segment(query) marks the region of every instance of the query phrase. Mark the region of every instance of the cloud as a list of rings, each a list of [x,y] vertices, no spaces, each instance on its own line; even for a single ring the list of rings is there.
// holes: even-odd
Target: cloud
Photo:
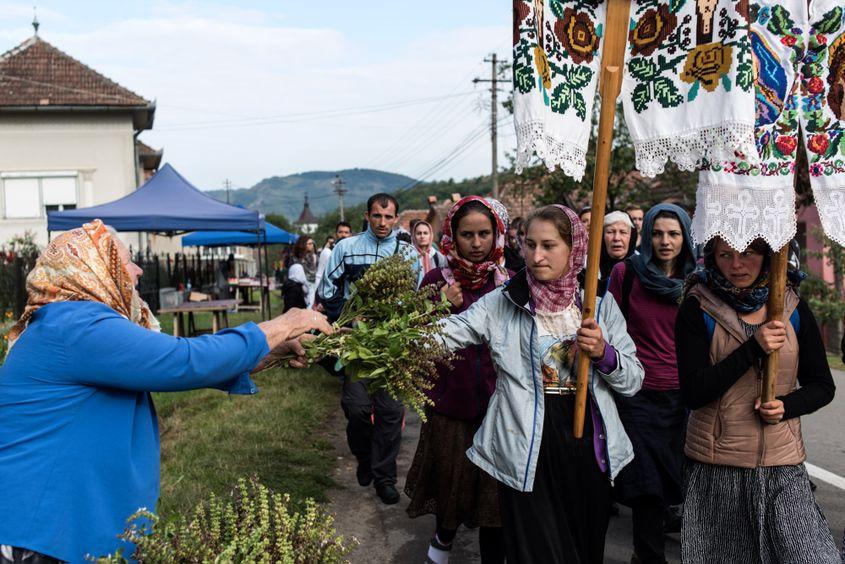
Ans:
[[[340,116],[304,122],[232,127],[226,121],[309,112],[328,112],[341,108],[373,106],[473,90],[472,77],[490,75],[483,58],[494,48],[506,56],[511,34],[509,25],[440,27],[427,33],[408,29],[404,40],[381,40],[375,23],[372,37],[362,39],[358,29],[322,27],[296,27],[294,15],[189,2],[176,4],[161,2],[139,14],[70,32],[68,26],[53,25],[42,34],[46,40],[117,82],[158,103],[155,128],[142,136],[148,144],[164,148],[167,159],[199,186],[215,188],[227,177],[244,187],[268,176],[312,169],[329,169],[367,165],[394,167],[395,171],[413,175],[444,156],[473,130],[490,120],[472,105],[482,93],[365,115]],[[444,174],[479,174],[489,169],[489,141],[483,138]],[[18,29],[0,29],[0,38],[9,48],[22,40]],[[202,129],[184,129],[185,124],[209,124]]]

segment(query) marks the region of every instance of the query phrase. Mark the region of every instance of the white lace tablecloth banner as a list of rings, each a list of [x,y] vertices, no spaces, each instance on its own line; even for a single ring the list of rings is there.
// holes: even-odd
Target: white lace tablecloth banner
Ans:
[[[685,170],[694,170],[705,159],[727,159],[737,151],[754,155],[753,74],[748,35],[747,0],[634,0],[631,5],[631,25],[622,95],[626,120],[636,149],[637,167],[646,177],[660,174],[669,159]],[[530,162],[534,154],[551,169],[558,167],[577,180],[582,179],[592,126],[591,119],[599,74],[606,1],[596,0],[514,0],[513,60],[514,108],[517,137],[517,172]]]
[[[661,174],[670,159],[682,170],[696,170],[706,158],[720,160],[734,157],[735,152],[754,155],[753,72],[749,37],[748,0],[634,0],[632,10],[622,96],[627,124],[635,146],[637,167],[646,177]]]
[[[585,0],[513,0],[513,44],[514,113],[517,137],[516,169],[518,173],[531,162],[534,154],[552,170],[558,167],[569,176],[581,181],[585,170],[587,148],[591,132],[591,120],[599,72],[599,52],[605,9],[604,2]]]
[[[814,1],[808,10],[805,0],[762,0],[750,9],[752,49],[755,69],[756,147],[759,164],[740,158],[709,163],[700,172],[692,234],[697,243],[703,243],[718,235],[735,248],[743,251],[754,239],[763,238],[773,249],[780,249],[795,236],[796,224],[793,182],[800,131],[808,155],[810,181],[825,233],[840,244],[845,244],[845,121],[845,9],[839,0]]]

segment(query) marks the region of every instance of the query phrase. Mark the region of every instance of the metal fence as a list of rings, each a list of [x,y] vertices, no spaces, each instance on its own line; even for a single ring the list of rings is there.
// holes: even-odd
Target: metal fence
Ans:
[[[160,289],[165,288],[174,288],[181,292],[190,290],[194,290],[216,295],[218,271],[220,267],[220,259],[180,253],[160,255],[141,253],[135,253],[134,262],[144,270],[144,275],[140,277],[138,289],[140,295],[155,313],[160,307]]]
[[[19,317],[22,313],[27,301],[26,280],[28,274],[35,264],[36,256],[0,256],[0,294],[0,313],[11,312],[15,318]]]

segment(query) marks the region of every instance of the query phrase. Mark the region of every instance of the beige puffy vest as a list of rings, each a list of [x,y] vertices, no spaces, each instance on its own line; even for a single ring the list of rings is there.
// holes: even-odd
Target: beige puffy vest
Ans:
[[[718,399],[692,412],[688,423],[685,452],[690,458],[703,463],[749,468],[800,464],[806,459],[799,418],[793,418],[774,425],[765,424],[754,410],[755,399],[761,396],[762,384],[761,366],[753,366]],[[747,340],[738,314],[703,285],[698,283],[688,294],[699,299],[700,307],[714,318],[716,322],[710,345],[710,360],[714,364],[726,357]],[[791,289],[787,289],[784,316],[788,339],[779,352],[779,368],[776,387],[776,396],[783,396],[796,389],[798,360],[797,336],[791,323],[787,321],[797,305],[799,299]]]

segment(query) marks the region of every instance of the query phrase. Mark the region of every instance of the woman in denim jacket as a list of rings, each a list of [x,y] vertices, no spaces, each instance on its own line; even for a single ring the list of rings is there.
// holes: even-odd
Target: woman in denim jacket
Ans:
[[[617,414],[611,392],[633,396],[640,388],[644,373],[620,310],[610,295],[597,302],[596,319],[581,320],[581,293],[576,279],[586,260],[586,231],[573,211],[557,204],[536,210],[527,220],[524,253],[527,268],[502,287],[486,295],[464,312],[444,319],[444,343],[453,351],[486,342],[497,373],[496,388],[481,426],[467,455],[472,462],[499,481],[499,498],[507,562],[602,562],[609,515],[611,480],[633,458],[633,449]],[[589,406],[582,439],[575,439],[572,433],[574,406],[576,353],[590,355]]]

